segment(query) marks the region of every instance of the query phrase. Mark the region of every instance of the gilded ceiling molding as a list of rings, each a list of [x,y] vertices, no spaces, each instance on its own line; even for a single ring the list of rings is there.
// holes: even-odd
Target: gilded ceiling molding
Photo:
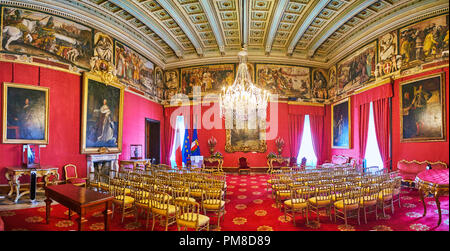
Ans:
[[[286,57],[285,55],[275,56],[266,56],[264,55],[260,56],[255,55],[251,56],[248,56],[248,63],[263,63],[276,64],[295,65],[316,68],[328,68],[328,63],[324,62],[314,61],[307,59],[302,59],[290,57]],[[166,70],[194,66],[211,64],[234,63],[239,63],[237,56],[233,55],[231,56],[227,56],[207,58],[202,58],[186,60],[174,62],[170,62],[166,64]]]
[[[123,0],[108,0],[111,2],[124,9],[143,23],[149,27],[160,37],[169,45],[178,57],[182,58],[184,53],[182,46],[178,43],[177,39],[170,34],[165,29],[158,21],[151,17],[150,13],[148,11],[137,5],[133,1]]]
[[[208,0],[199,0],[200,3],[207,17],[208,21],[215,36],[215,38],[217,42],[220,53],[223,56],[225,53],[225,44],[224,40],[223,31],[216,15],[215,9],[214,8],[211,4],[213,3],[212,2]]]
[[[381,18],[379,18],[368,27],[363,28],[364,33],[358,33],[358,35],[349,36],[345,42],[336,43],[336,46],[331,48],[328,55],[329,61],[328,68],[340,61],[343,58],[350,53],[356,50],[363,45],[375,40],[380,36],[390,31],[398,29],[407,25],[430,17],[449,12],[449,3],[445,0],[427,0],[428,4],[418,6],[414,5],[410,5],[404,8],[391,11]]]
[[[149,49],[149,44],[158,47],[152,41],[146,38],[144,34],[136,30],[131,26],[119,20],[113,16],[92,6],[88,6],[79,1],[75,2],[71,0],[43,0],[39,1],[25,0],[0,0],[0,4],[21,8],[26,8],[56,15],[82,24],[100,31],[104,32],[121,41],[127,44],[140,53],[162,67],[166,64],[164,55],[153,48]],[[123,30],[136,31],[131,37],[130,34],[123,31]]]
[[[322,43],[345,23],[356,15],[360,12],[379,0],[358,0],[350,5],[347,9],[340,13],[334,18],[332,22],[326,25],[325,29],[321,30],[321,32],[315,36],[313,40],[308,47],[307,51],[307,55],[311,58]]]
[[[280,0],[274,12],[269,31],[267,35],[267,37],[265,47],[265,51],[268,55],[271,51],[275,36],[278,30],[281,19],[282,21],[283,13],[287,7],[289,2],[289,0]]]
[[[200,41],[200,39],[197,33],[189,21],[184,16],[180,11],[175,4],[173,0],[157,0],[157,1],[169,14],[178,24],[187,36],[196,49],[198,55],[203,55],[204,53],[204,49]]]
[[[295,32],[295,35],[291,41],[289,42],[289,46],[287,50],[287,54],[292,55],[297,44],[299,40],[314,20],[330,1],[331,0],[322,0],[318,1],[311,1],[312,3],[308,8],[307,12],[302,16],[302,20],[298,23],[301,25]]]

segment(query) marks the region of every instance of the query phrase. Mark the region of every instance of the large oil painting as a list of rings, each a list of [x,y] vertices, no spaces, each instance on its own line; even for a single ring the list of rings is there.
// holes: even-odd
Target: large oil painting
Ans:
[[[181,92],[189,96],[193,96],[194,87],[198,86],[202,89],[200,89],[202,95],[212,93],[219,93],[224,85],[225,86],[233,84],[235,75],[235,68],[234,64],[222,64],[218,65],[208,65],[195,67],[185,68],[181,68]]]
[[[444,141],[446,139],[445,130],[446,126],[445,117],[445,86],[444,84],[445,78],[443,73],[441,73],[406,81],[400,84],[400,107],[401,137],[402,142]]]
[[[430,61],[444,57],[445,53],[448,58],[449,44],[448,40],[449,22],[449,15],[442,15],[437,17],[431,18],[400,29],[400,54],[402,57],[402,66],[405,68],[417,65],[425,61]]]
[[[144,92],[153,97],[157,96],[157,88],[154,82],[154,64],[127,46],[117,41],[115,43],[115,59],[116,75],[120,81],[139,90]]]
[[[24,144],[48,144],[49,98],[49,89],[45,87],[34,86],[21,84],[9,83],[5,82],[3,90],[3,143]]]
[[[332,148],[342,148],[347,149],[351,148],[351,119],[350,98],[345,99],[340,101],[332,105],[332,127],[331,131],[332,135]]]
[[[71,63],[81,68],[90,69],[90,59],[93,54],[92,41],[93,32],[92,29],[74,22],[48,14],[24,9],[8,7],[2,7],[3,14],[1,34],[1,49],[8,52],[25,54],[47,58],[54,58],[62,62]]]
[[[254,120],[249,123],[249,120],[243,120],[238,121],[234,120],[233,125],[230,129],[226,129],[226,139],[225,152],[266,152],[267,148],[266,139],[266,124],[265,120]]]
[[[338,90],[340,94],[347,91],[356,89],[362,86],[370,81],[375,79],[375,69],[377,62],[377,56],[376,58],[377,50],[377,43],[378,42],[374,41],[353,53],[337,64],[337,70]]]
[[[117,152],[121,152],[122,141],[123,101],[124,89],[117,79],[109,82],[100,76],[86,71],[83,75],[83,99],[81,143],[81,153]]]
[[[256,64],[256,82],[258,86],[268,90],[272,94],[276,94],[287,97],[295,97],[303,99],[310,99],[311,97],[310,68],[304,67],[283,65],[265,64]]]

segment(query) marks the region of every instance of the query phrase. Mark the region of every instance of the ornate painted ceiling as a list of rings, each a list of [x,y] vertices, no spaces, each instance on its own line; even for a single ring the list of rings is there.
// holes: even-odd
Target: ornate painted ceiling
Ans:
[[[448,0],[342,0],[34,0],[22,0],[16,1],[0,0],[4,4],[43,10],[65,16],[78,22],[88,24],[123,41],[164,69],[169,69],[194,65],[230,62],[238,62],[237,54],[243,45],[247,46],[249,54],[249,61],[294,64],[307,66],[328,68],[350,52],[379,36],[384,32],[403,26],[433,12],[438,12],[448,8]]]

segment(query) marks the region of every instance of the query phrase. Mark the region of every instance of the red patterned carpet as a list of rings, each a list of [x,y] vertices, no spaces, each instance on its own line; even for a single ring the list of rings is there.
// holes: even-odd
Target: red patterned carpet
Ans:
[[[282,211],[275,207],[274,201],[271,197],[271,192],[266,190],[266,181],[269,177],[263,174],[241,175],[229,174],[228,179],[228,184],[225,219],[221,223],[220,229],[212,227],[213,230],[232,231],[449,231],[449,196],[441,197],[442,221],[441,225],[436,228],[438,217],[437,208],[433,198],[426,198],[427,208],[427,216],[422,218],[423,207],[416,190],[407,188],[402,189],[402,208],[398,208],[397,203],[393,216],[389,209],[385,218],[381,217],[376,221],[374,214],[368,215],[368,224],[364,224],[363,218],[361,218],[361,225],[358,226],[356,219],[350,219],[346,229],[343,221],[338,219],[337,223],[331,222],[327,215],[320,216],[320,224],[312,221],[307,226],[302,216],[298,216],[296,228],[292,223],[292,219],[288,217],[286,221]],[[72,217],[72,220],[68,220],[68,209],[60,205],[53,205],[49,224],[45,224],[45,207],[10,211],[0,211],[0,215],[5,223],[5,230],[10,231],[28,230],[33,231],[65,231],[77,229],[76,216]],[[120,215],[115,213],[110,230],[121,231],[145,231],[145,220],[142,216],[139,222],[135,222],[134,216],[126,217],[124,223],[120,223]],[[103,230],[103,218],[101,213],[97,212],[90,215],[84,229],[94,231]],[[217,218],[211,218],[211,223],[216,226]],[[164,230],[157,222],[155,230]],[[309,219],[315,219],[316,215],[312,212]],[[176,230],[175,224],[168,228],[169,230]]]

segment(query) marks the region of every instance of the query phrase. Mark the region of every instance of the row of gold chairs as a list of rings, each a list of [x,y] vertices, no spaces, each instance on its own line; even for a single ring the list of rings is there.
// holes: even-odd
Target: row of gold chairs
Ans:
[[[161,225],[165,226],[166,231],[168,226],[176,222],[179,230],[182,228],[191,228],[197,230],[209,230],[210,217],[218,216],[217,225],[219,227],[224,215],[226,187],[226,175],[223,173],[215,173],[191,172],[184,170],[180,170],[174,171],[165,169],[153,170],[150,174],[133,171],[122,171],[112,175],[112,177],[97,175],[97,180],[93,180],[89,184],[91,188],[101,191],[109,193],[114,197],[113,210],[114,216],[115,207],[119,207],[122,217],[121,222],[123,223],[125,216],[135,214],[137,222],[139,215],[145,214],[147,230],[150,217],[152,215],[152,231],[158,218]],[[207,216],[212,211],[213,215]]]
[[[334,221],[338,218],[343,219],[347,227],[347,218],[356,217],[360,225],[360,211],[363,211],[365,223],[367,223],[367,213],[375,213],[376,220],[378,217],[377,209],[381,209],[385,217],[385,209],[390,208],[394,214],[394,202],[398,202],[399,207],[401,206],[400,201],[400,196],[401,178],[395,173],[386,173],[382,172],[369,174],[362,174],[356,170],[328,169],[324,170],[302,170],[295,172],[279,171],[271,174],[268,184],[272,189],[272,194],[275,200],[277,207],[284,208],[285,217],[292,216],[294,225],[296,213],[306,214],[306,223],[309,224],[309,212],[315,212],[319,221],[320,210],[325,210],[332,221],[332,210],[334,213]]]

